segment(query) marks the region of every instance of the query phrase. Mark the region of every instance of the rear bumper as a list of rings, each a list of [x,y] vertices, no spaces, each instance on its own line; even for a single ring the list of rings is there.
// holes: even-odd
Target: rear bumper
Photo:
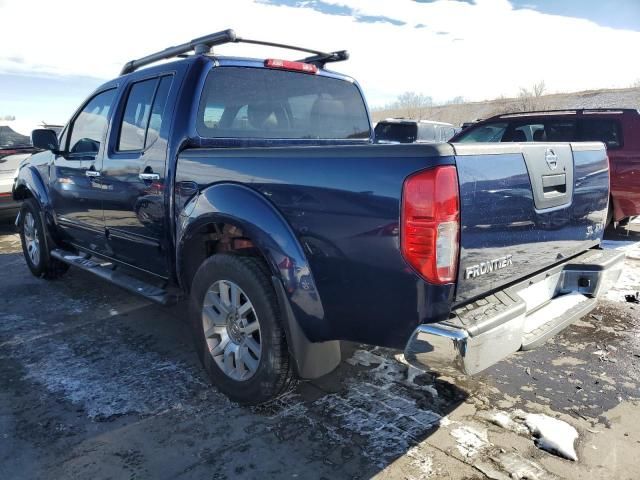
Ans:
[[[536,275],[522,282],[454,310],[448,320],[438,323],[421,325],[415,330],[405,348],[405,356],[408,362],[418,368],[443,372],[460,372],[470,375],[480,372],[517,351],[534,348],[592,310],[596,306],[598,296],[614,285],[620,275],[624,260],[624,253],[613,250],[590,250],[579,256]]]

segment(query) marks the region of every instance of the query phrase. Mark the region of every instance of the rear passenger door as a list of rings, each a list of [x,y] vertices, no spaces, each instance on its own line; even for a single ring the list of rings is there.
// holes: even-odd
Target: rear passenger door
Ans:
[[[100,181],[105,194],[103,203],[104,223],[107,234],[109,250],[108,255],[122,262],[164,277],[168,275],[167,257],[165,253],[165,214],[168,203],[166,196],[166,164],[169,126],[167,106],[173,83],[173,75],[166,74],[141,79],[128,84],[111,126],[109,147],[104,157]]]

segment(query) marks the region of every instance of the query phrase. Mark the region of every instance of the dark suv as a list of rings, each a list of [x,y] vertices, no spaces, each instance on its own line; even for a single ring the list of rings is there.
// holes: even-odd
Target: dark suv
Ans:
[[[611,198],[608,221],[619,221],[634,216],[640,215],[640,115],[637,109],[582,109],[580,110],[560,110],[537,112],[528,112],[498,115],[479,122],[470,126],[452,138],[451,142],[465,143],[480,142],[548,142],[601,141],[606,145],[611,167]]]

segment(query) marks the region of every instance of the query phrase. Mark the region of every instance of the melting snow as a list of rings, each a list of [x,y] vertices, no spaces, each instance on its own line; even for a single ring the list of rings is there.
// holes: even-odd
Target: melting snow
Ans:
[[[481,431],[467,425],[463,425],[451,431],[451,435],[457,440],[457,447],[460,453],[466,457],[471,457],[477,454],[481,450],[490,445],[489,442],[486,430]]]
[[[614,249],[624,251],[627,257],[625,263],[622,273],[616,285],[607,292],[604,297],[608,300],[620,302],[625,302],[625,295],[632,295],[640,290],[640,269],[637,261],[640,261],[640,242],[624,241],[611,241],[605,240],[602,245],[604,249]]]
[[[574,427],[563,421],[548,416],[543,414],[528,414],[525,418],[525,423],[532,435],[536,436],[536,445],[542,449],[557,454],[562,457],[575,461],[577,460],[577,455],[574,446],[574,442],[578,437],[578,433]]]

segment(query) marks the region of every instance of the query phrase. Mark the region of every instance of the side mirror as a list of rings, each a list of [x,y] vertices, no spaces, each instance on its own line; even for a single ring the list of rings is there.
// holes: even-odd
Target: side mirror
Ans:
[[[56,134],[53,130],[47,129],[37,129],[32,131],[31,137],[33,146],[36,148],[44,150],[49,150],[55,153],[59,151],[59,147],[58,140]]]

